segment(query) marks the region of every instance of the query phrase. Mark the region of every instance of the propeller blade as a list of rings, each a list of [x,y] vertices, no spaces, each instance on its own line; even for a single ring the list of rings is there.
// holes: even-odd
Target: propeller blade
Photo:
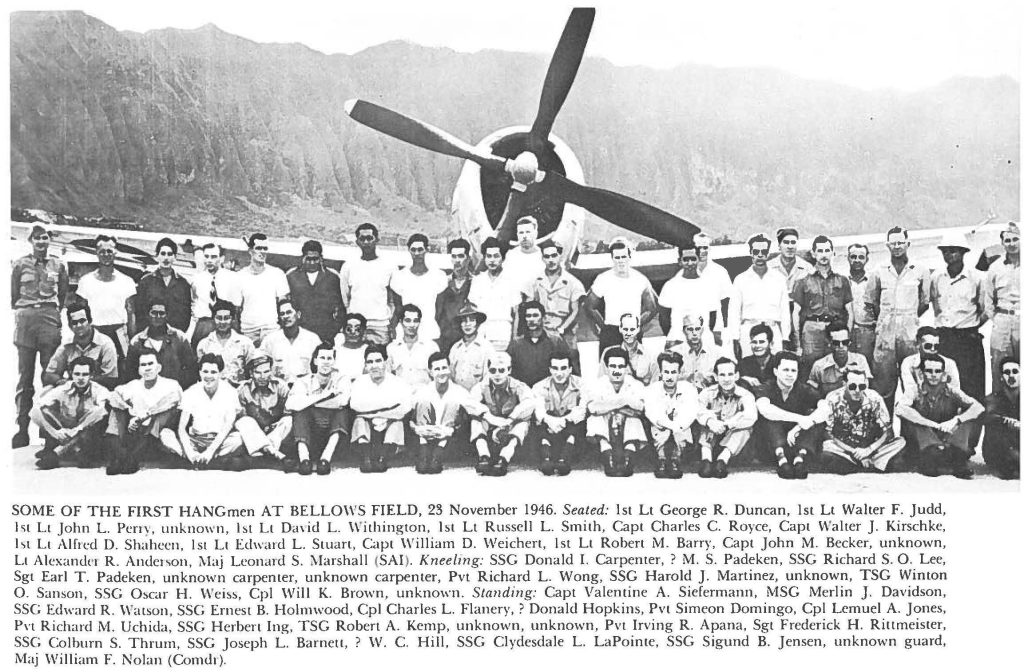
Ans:
[[[391,137],[425,149],[461,159],[474,161],[483,168],[502,170],[505,164],[505,159],[483,152],[448,133],[428,124],[372,103],[357,98],[345,102],[345,109],[349,116],[360,123]]]
[[[677,246],[685,242],[690,243],[695,235],[700,232],[699,227],[665,211],[632,198],[613,192],[598,188],[580,185],[553,171],[547,171],[542,184],[549,183],[550,190],[567,202],[573,203],[611,223],[633,232],[664,243]]]
[[[539,155],[542,147],[546,142],[555,118],[562,107],[578,71],[594,20],[595,8],[574,8],[566,24],[550,63],[542,90],[538,112],[530,133],[531,149]]]

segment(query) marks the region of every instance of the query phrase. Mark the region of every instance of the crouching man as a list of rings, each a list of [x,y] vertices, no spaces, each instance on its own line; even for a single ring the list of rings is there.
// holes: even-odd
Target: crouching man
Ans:
[[[183,393],[180,406],[181,410],[177,432],[165,427],[160,434],[161,442],[166,449],[185,460],[194,468],[221,468],[229,470],[239,470],[245,466],[244,462],[234,459],[234,455],[242,449],[242,441],[239,433],[232,430],[241,411],[236,390],[221,378],[224,367],[222,355],[209,353],[202,356],[199,363],[199,381]]]
[[[536,404],[535,409],[536,430],[539,435],[541,460],[540,471],[547,476],[557,474],[561,476],[567,475],[571,469],[567,455],[580,439],[586,415],[586,406],[581,379],[571,373],[570,353],[556,351],[549,355],[549,376],[536,383],[532,389]]]
[[[603,352],[603,361],[608,374],[597,380],[588,399],[587,409],[590,414],[586,426],[587,441],[599,447],[606,475],[610,477],[629,477],[633,475],[635,453],[646,445],[646,436],[641,419],[644,407],[643,397],[645,389],[642,383],[628,374],[629,358],[625,349],[619,346],[611,346]]]
[[[1019,401],[1020,365],[1017,359],[1011,356],[1005,358],[999,363],[1003,386],[986,397],[985,436],[982,451],[986,464],[994,467],[1001,478],[1008,479],[1019,479],[1020,461],[1020,410]]]
[[[108,401],[111,410],[107,431],[108,450],[106,474],[111,475],[136,473],[139,467],[139,454],[148,445],[158,440],[162,430],[172,424],[182,397],[182,389],[177,381],[160,376],[161,368],[156,351],[144,345],[136,351],[139,377],[115,388]]]
[[[701,460],[697,474],[703,478],[725,478],[728,474],[728,465],[731,459],[740,454],[750,440],[753,426],[758,417],[754,397],[749,391],[736,385],[739,377],[736,362],[726,357],[721,357],[714,363],[714,373],[717,383],[701,391],[698,397],[697,422],[701,426],[696,433],[701,453]]]
[[[480,416],[487,410],[483,405],[473,402],[468,391],[459,385],[452,383],[449,359],[446,354],[435,352],[428,357],[427,366],[431,382],[420,387],[415,393],[413,407],[414,419],[410,427],[419,439],[419,453],[417,457],[416,472],[422,474],[437,474],[443,471],[443,457],[449,441],[460,424],[467,420],[466,416]]]
[[[692,426],[696,418],[698,405],[698,393],[696,387],[684,380],[679,380],[682,364],[682,357],[673,351],[659,354],[657,361],[660,369],[660,380],[654,382],[647,388],[644,400],[644,413],[651,425],[651,433],[657,457],[657,463],[654,473],[656,478],[679,479],[682,475],[682,461],[684,453],[689,453],[693,446]]]
[[[317,453],[316,470],[318,475],[328,475],[331,470],[331,460],[343,433],[349,430],[349,411],[347,407],[350,395],[349,377],[335,371],[335,351],[330,343],[322,343],[315,348],[310,365],[311,375],[297,378],[288,396],[285,408],[293,414],[293,429],[298,459],[297,472],[301,475],[310,475],[313,470],[313,452]]]
[[[403,421],[411,407],[411,392],[405,381],[387,371],[387,351],[384,345],[369,344],[364,351],[365,373],[352,382],[351,409],[355,416],[352,428],[351,444],[361,450],[362,456],[361,473],[382,473],[388,470],[388,461],[404,443],[404,430]]]
[[[819,419],[825,420],[825,439],[822,445],[821,467],[823,471],[845,475],[862,470],[882,472],[893,470],[896,463],[894,458],[905,448],[906,442],[903,438],[894,436],[890,417],[884,399],[875,391],[868,388],[867,373],[857,368],[848,368],[845,374],[845,385],[827,394],[824,404],[819,407]]]
[[[919,471],[926,476],[938,476],[943,467],[950,467],[953,476],[962,479],[972,479],[973,471],[967,463],[974,451],[970,441],[975,422],[984,413],[984,407],[978,402],[950,384],[947,379],[945,359],[936,354],[924,354],[919,366],[925,378],[917,390],[907,390],[896,404],[895,413],[909,424],[909,432],[918,449]]]
[[[37,455],[37,468],[43,470],[59,467],[61,457],[72,451],[78,451],[79,466],[95,466],[95,456],[102,456],[102,439],[107,413],[106,403],[109,393],[106,388],[92,380],[95,365],[94,361],[83,355],[71,361],[67,368],[72,380],[60,384],[45,393],[29,414],[30,419],[41,428],[45,441],[44,447]]]
[[[478,452],[477,472],[482,475],[499,477],[507,475],[508,465],[516,451],[524,442],[529,426],[529,419],[534,410],[534,400],[532,392],[526,384],[510,377],[511,359],[507,353],[502,352],[491,355],[487,367],[488,377],[473,387],[470,396],[472,400],[485,406],[486,410],[479,419],[471,421],[471,438]]]
[[[260,354],[246,364],[249,379],[239,385],[237,392],[242,414],[236,422],[235,426],[249,455],[254,456],[261,454],[283,461],[285,457],[282,451],[282,444],[291,437],[293,418],[285,411],[290,389],[284,381],[273,376],[273,359],[267,355]]]

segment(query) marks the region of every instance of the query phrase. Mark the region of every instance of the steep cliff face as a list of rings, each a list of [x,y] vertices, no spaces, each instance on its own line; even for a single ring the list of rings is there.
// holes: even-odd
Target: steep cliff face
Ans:
[[[258,226],[276,226],[283,236],[314,223],[329,234],[350,233],[354,221],[372,217],[399,231],[420,228],[439,234],[451,229],[446,216],[460,163],[386,138],[351,121],[342,110],[345,99],[358,96],[416,116],[474,142],[496,128],[531,121],[547,61],[543,56],[487,51],[471,55],[395,42],[350,56],[321,54],[299,45],[257,44],[208,26],[194,31],[162,30],[142,35],[122,32],[79,12],[12,14],[11,74],[12,204],[17,207],[135,219],[147,227],[236,232]],[[767,71],[686,66],[667,71],[616,67],[600,59],[587,60],[554,129],[579,154],[589,182],[649,201],[717,233],[735,236],[786,223],[846,232],[874,230],[897,223],[916,227],[969,224],[989,214],[1018,216],[1019,85],[1011,79],[957,79],[917,93],[868,92]]]

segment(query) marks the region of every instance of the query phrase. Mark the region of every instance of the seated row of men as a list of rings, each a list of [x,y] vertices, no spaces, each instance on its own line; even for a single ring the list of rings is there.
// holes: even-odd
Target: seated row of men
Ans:
[[[335,345],[321,342],[313,350],[308,373],[289,384],[273,375],[274,360],[261,352],[245,363],[249,376],[235,388],[225,379],[225,361],[220,354],[204,353],[198,361],[199,381],[183,391],[179,382],[163,375],[158,351],[144,346],[137,354],[138,378],[108,390],[93,379],[97,361],[82,353],[67,363],[71,379],[47,392],[30,414],[46,436],[46,446],[37,455],[39,468],[53,468],[72,449],[86,462],[97,461],[105,449],[109,475],[137,472],[141,450],[156,443],[192,466],[246,467],[246,457],[263,454],[288,462],[299,474],[330,474],[332,458],[343,441],[360,452],[362,472],[385,472],[389,460],[415,435],[418,473],[440,473],[449,442],[461,431],[477,451],[479,474],[504,476],[515,453],[531,438],[540,449],[540,470],[547,475],[569,473],[573,449],[584,442],[598,448],[607,476],[632,476],[637,452],[653,445],[658,478],[680,478],[684,462],[696,460],[699,476],[724,478],[736,456],[752,453],[774,466],[781,478],[806,478],[813,461],[825,472],[892,471],[916,456],[920,472],[933,477],[947,469],[958,478],[970,478],[971,436],[979,419],[985,422],[984,458],[1005,478],[1019,477],[1019,362],[1009,357],[1000,364],[1004,386],[987,399],[988,409],[950,384],[945,359],[929,351],[919,357],[920,383],[905,389],[895,408],[905,424],[904,437],[895,436],[883,398],[868,388],[868,372],[857,366],[846,366],[842,386],[824,395],[798,380],[799,356],[784,350],[770,357],[771,376],[751,391],[740,385],[739,366],[726,356],[716,360],[704,389],[682,378],[685,363],[679,352],[661,352],[656,359],[658,378],[646,386],[631,373],[627,349],[613,345],[602,354],[606,374],[587,388],[572,372],[569,351],[560,349],[547,353],[548,375],[531,386],[512,377],[512,357],[507,353],[488,353],[482,378],[468,390],[457,382],[453,356],[434,351],[427,359],[427,382],[415,387],[389,370],[389,349],[373,343],[362,349],[364,372],[351,378],[338,370]],[[286,459],[285,444],[294,444],[294,454]]]

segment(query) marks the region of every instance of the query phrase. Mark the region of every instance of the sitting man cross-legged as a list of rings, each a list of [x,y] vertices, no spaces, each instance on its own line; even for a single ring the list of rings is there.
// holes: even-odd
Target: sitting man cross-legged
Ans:
[[[291,437],[293,418],[285,409],[289,393],[289,386],[282,380],[273,376],[273,358],[259,352],[246,366],[249,376],[237,389],[238,398],[243,413],[235,425],[250,456],[264,454],[281,461],[285,460],[281,445]]]
[[[800,359],[794,352],[782,351],[773,355],[774,367],[774,379],[759,388],[756,394],[756,404],[761,416],[757,424],[758,434],[764,451],[763,462],[773,458],[777,463],[777,475],[783,479],[806,479],[808,472],[807,461],[818,453],[821,442],[820,420],[815,414],[821,398],[810,386],[798,381]]]
[[[823,471],[846,475],[865,469],[881,472],[893,470],[896,456],[904,449],[906,442],[902,437],[894,437],[890,417],[883,398],[876,391],[868,389],[868,378],[865,371],[855,368],[848,368],[845,374],[845,385],[827,395],[819,411],[825,422],[825,439],[822,445],[821,467]]]
[[[754,396],[744,388],[737,386],[738,372],[734,361],[726,357],[721,357],[714,364],[714,375],[717,383],[701,391],[698,397],[697,424],[702,425],[696,433],[702,457],[697,474],[703,478],[725,478],[728,474],[728,462],[743,450],[750,438],[753,426],[758,416]]]
[[[571,448],[582,444],[582,432],[586,415],[586,407],[582,380],[571,373],[571,355],[567,352],[551,352],[548,358],[550,375],[535,384],[532,390],[536,401],[535,415],[536,429],[540,437],[540,450],[541,456],[540,471],[547,476],[557,474],[561,476],[567,475],[571,469],[567,453]]]
[[[599,448],[604,466],[605,475],[611,477],[631,477],[634,469],[633,458],[637,451],[646,445],[646,437],[641,418],[644,407],[643,397],[645,389],[642,383],[628,373],[629,359],[626,350],[620,346],[611,346],[603,352],[603,363],[609,374],[598,379],[588,397],[587,409],[590,414],[587,419],[586,430],[587,440]]]
[[[651,434],[657,457],[657,464],[654,474],[656,478],[681,479],[683,454],[690,452],[693,446],[692,426],[696,418],[698,403],[698,393],[695,386],[679,377],[682,366],[682,358],[678,353],[666,352],[660,354],[657,359],[660,370],[660,379],[652,383],[647,389],[644,400],[644,414],[651,425]]]
[[[487,409],[478,420],[471,421],[471,438],[478,451],[477,473],[487,476],[505,476],[508,470],[508,465],[517,450],[524,442],[529,426],[528,421],[534,410],[533,394],[528,386],[510,376],[511,359],[507,353],[500,352],[492,355],[487,366],[488,376],[474,387],[470,394],[472,401],[484,404]]]
[[[466,415],[480,416],[484,411],[484,407],[472,401],[468,390],[452,382],[448,355],[436,352],[428,356],[428,371],[431,381],[417,389],[414,396],[414,417],[411,427],[420,442],[416,471],[421,474],[437,474],[443,471],[443,455],[451,438],[460,424],[466,421]]]
[[[44,447],[37,455],[37,469],[46,470],[59,466],[60,458],[69,452],[78,450],[80,466],[93,466],[94,458],[102,459],[101,438],[106,425],[107,410],[106,403],[109,392],[103,386],[92,380],[96,363],[85,355],[79,355],[67,365],[72,380],[60,384],[45,393],[29,413],[29,418],[41,428],[44,438]]]
[[[314,349],[310,364],[311,375],[297,378],[288,396],[285,409],[293,413],[292,427],[297,449],[297,472],[301,475],[310,475],[313,470],[312,451],[320,453],[316,463],[317,475],[328,475],[331,470],[330,462],[343,433],[347,432],[350,426],[348,405],[351,385],[347,376],[335,371],[335,353],[332,344],[322,343]]]
[[[366,373],[356,378],[352,385],[350,405],[354,416],[351,439],[351,444],[362,451],[361,473],[382,473],[388,470],[388,461],[404,443],[404,431],[403,420],[410,410],[412,401],[411,390],[404,380],[387,371],[387,351],[384,346],[370,343],[364,352]]]

